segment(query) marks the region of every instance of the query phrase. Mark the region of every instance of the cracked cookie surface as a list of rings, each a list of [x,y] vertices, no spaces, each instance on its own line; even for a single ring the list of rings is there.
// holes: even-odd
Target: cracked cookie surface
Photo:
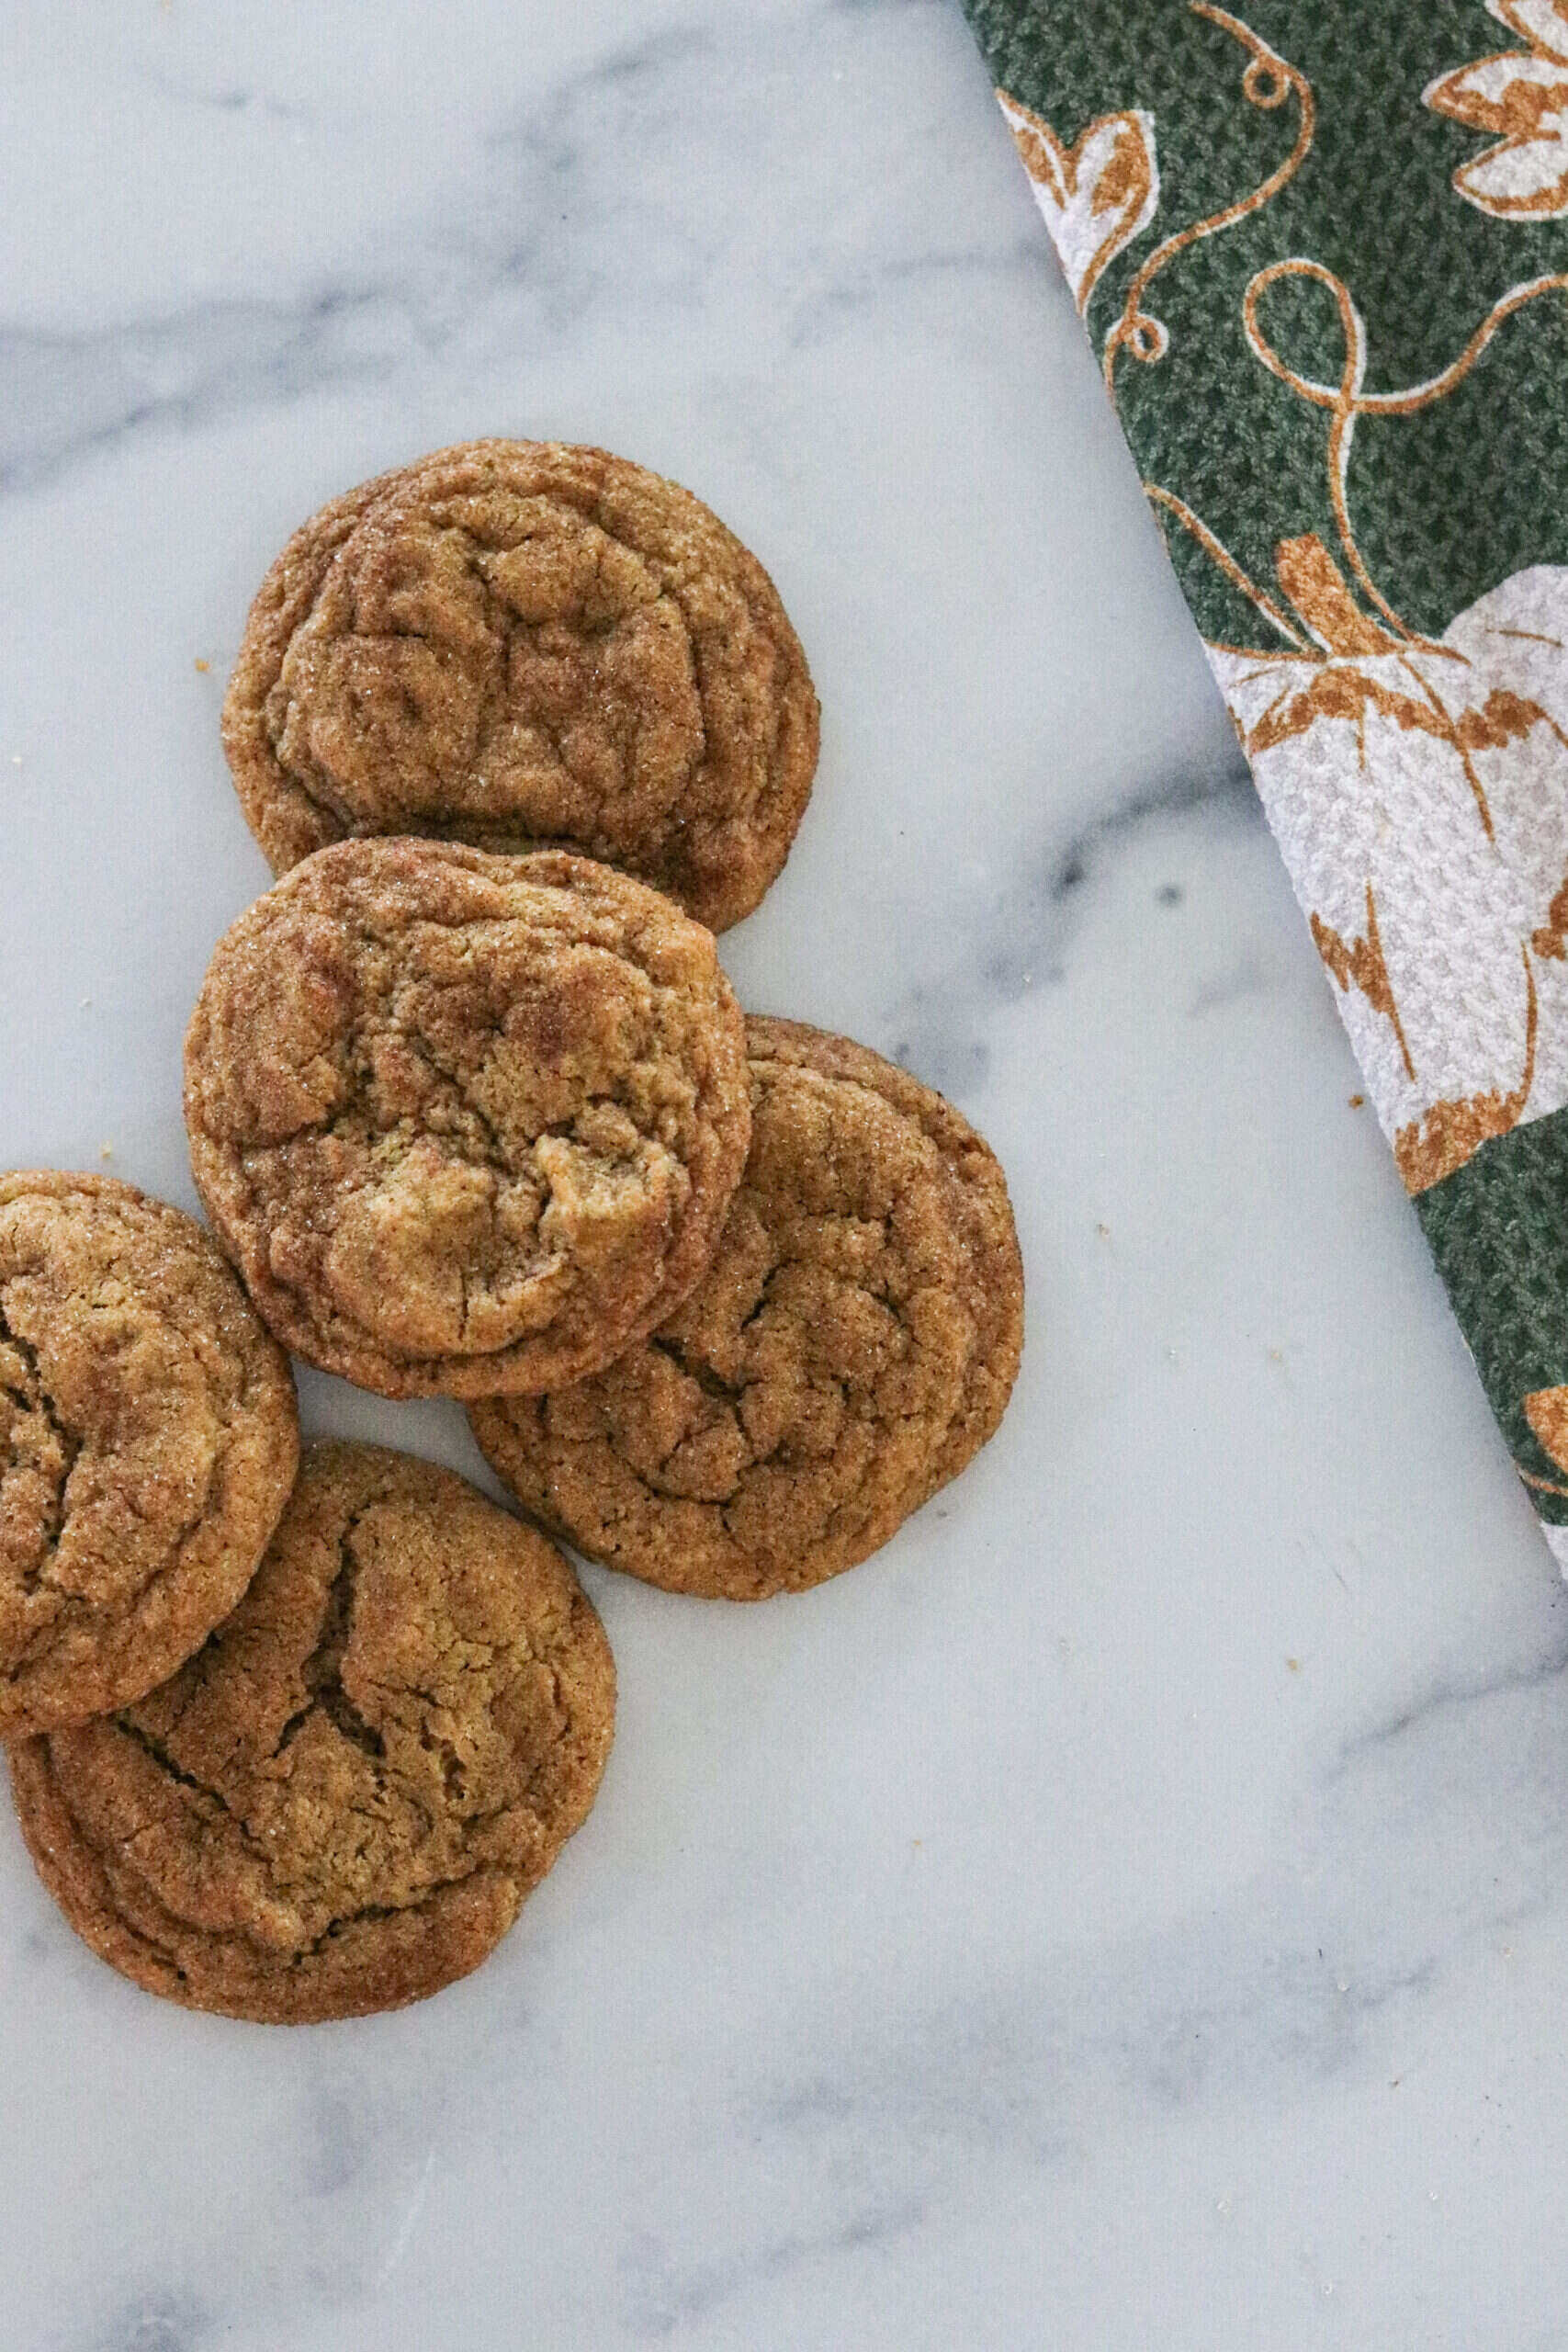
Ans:
[[[32,1171],[0,1175],[0,1737],[79,1722],[139,1695],[173,1671],[239,1600],[282,1510],[297,1466],[298,1430],[292,1375],[209,1235],[181,1212],[107,1177]]]
[[[768,574],[691,492],[594,447],[497,440],[457,446],[360,486],[320,511],[288,543],[257,594],[225,700],[222,740],[247,820],[277,873],[318,847],[348,835],[427,833],[500,852],[563,846],[638,874],[716,931],[751,911],[784,863],[810,791],[818,753],[818,706],[802,650]]]
[[[387,1396],[513,1394],[568,1382],[604,1364],[660,1321],[701,1276],[746,1158],[749,1111],[742,1021],[707,933],[653,890],[604,866],[558,852],[513,859],[425,840],[361,840],[315,853],[240,917],[215,951],[186,1041],[186,1109],[195,1181],[268,1327],[306,1360]]]
[[[990,1148],[944,1100],[866,1048],[792,1022],[751,1017],[746,1025],[753,1112],[751,1152],[711,1268],[682,1306],[649,1340],[596,1376],[547,1396],[476,1403],[469,1419],[485,1456],[527,1510],[592,1558],[674,1590],[739,1600],[811,1587],[861,1561],[971,1459],[1000,1422],[1021,1356],[1023,1305],[1021,1265],[1004,1178]]]
[[[369,2013],[423,1997],[479,1965],[592,1807],[614,1729],[614,1665],[597,1616],[557,1549],[447,1470],[374,1447],[331,1442],[308,1448],[292,1498],[249,1592],[178,1675],[118,1715],[12,1747],[12,1789],[24,1836],[42,1879],[73,1927],[101,1957],[141,1985],[186,2006],[261,2022],[303,2022]]]

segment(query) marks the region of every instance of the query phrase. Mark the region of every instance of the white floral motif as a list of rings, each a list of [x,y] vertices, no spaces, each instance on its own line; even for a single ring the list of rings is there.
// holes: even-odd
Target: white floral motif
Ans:
[[[1490,14],[1530,44],[1527,50],[1510,50],[1488,55],[1437,78],[1423,94],[1427,106],[1471,129],[1494,134],[1497,141],[1455,170],[1452,184],[1468,201],[1495,217],[1517,220],[1554,219],[1568,213],[1568,0],[1485,0]]]

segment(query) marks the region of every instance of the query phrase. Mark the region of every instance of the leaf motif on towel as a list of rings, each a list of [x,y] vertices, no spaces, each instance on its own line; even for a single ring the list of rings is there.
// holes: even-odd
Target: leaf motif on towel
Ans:
[[[997,96],[1028,173],[1038,205],[1082,315],[1106,266],[1151,222],[1157,206],[1159,187],[1153,117],[1140,108],[1109,114],[1093,120],[1072,145],[1066,144],[1043,119],[1002,90]]]
[[[1138,107],[1098,117],[1069,147],[1045,119],[1003,88],[995,93],[1014,137],[1081,316],[1086,314],[1096,286],[1110,264],[1150,224],[1160,200],[1154,117]],[[1300,72],[1240,19],[1212,0],[1189,0],[1189,14],[1213,25],[1239,46],[1247,61],[1239,81],[1244,100],[1254,107],[1270,113],[1296,100],[1297,135],[1289,152],[1260,182],[1219,209],[1176,230],[1147,255],[1126,289],[1122,308],[1103,341],[1102,366],[1108,390],[1115,401],[1117,360],[1124,350],[1145,366],[1158,363],[1168,353],[1169,339],[1165,323],[1144,307],[1144,298],[1156,276],[1182,253],[1245,220],[1266,205],[1295,176],[1312,144],[1315,109],[1311,87]]]
[[[1414,1080],[1416,1074],[1383,956],[1378,928],[1373,887],[1370,880],[1366,887],[1366,935],[1348,940],[1314,911],[1310,918],[1310,927],[1321,958],[1343,992],[1353,987],[1359,989],[1374,1010],[1387,1017],[1393,1028],[1407,1075]]]

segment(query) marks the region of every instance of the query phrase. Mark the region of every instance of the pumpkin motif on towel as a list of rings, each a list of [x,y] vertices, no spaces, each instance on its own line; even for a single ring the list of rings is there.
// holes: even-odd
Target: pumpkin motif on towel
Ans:
[[[1476,601],[1434,639],[1399,634],[1363,610],[1323,541],[1313,536],[1280,543],[1275,556],[1279,583],[1303,628],[1299,646],[1264,653],[1211,646],[1209,654],[1291,868],[1408,1188],[1419,1192],[1461,1166],[1484,1139],[1568,1100],[1568,569],[1540,565],[1517,573]]]

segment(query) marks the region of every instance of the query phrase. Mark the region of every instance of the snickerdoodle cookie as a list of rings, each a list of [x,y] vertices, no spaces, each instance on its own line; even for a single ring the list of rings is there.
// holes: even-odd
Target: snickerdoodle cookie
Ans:
[[[388,1396],[513,1394],[566,1383],[604,1365],[661,1321],[705,1272],[745,1160],[750,1125],[743,1025],[708,933],[653,890],[604,866],[558,852],[513,858],[423,840],[371,839],[337,843],[299,864],[236,922],[214,954],[186,1041],[186,1106],[194,1175],[215,1227],[272,1330],[309,1362]]]
[[[612,1740],[615,1668],[597,1616],[556,1548],[448,1472],[375,1447],[339,1443],[309,1448],[295,1491],[250,1590],[233,1613],[174,1679],[118,1714],[14,1747],[12,1786],[24,1836],[44,1883],[77,1931],[107,1962],[146,1988],[188,2006],[261,2022],[302,2022],[368,2013],[421,1998],[470,1971],[488,1954],[592,1806]]]
[[[276,560],[254,601],[225,703],[223,741],[247,820],[276,871],[345,835],[423,833],[502,852],[562,846],[637,873],[716,931],[751,911],[784,863],[809,794],[818,752],[818,706],[801,648],[766,571],[705,505],[678,485],[595,447],[490,439],[446,449],[354,489],[304,523]]]
[[[107,1177],[41,1171],[0,1175],[0,1737],[77,1723],[139,1696],[174,1671],[239,1600],[283,1509],[297,1465],[299,1424],[288,1361],[259,1322],[209,1235],[181,1212]]]
[[[756,1017],[747,1023],[753,1115],[751,1151],[712,1267],[681,1309],[647,1340],[595,1377],[547,1396],[478,1403],[469,1417],[485,1455],[526,1509],[591,1557],[674,1590],[739,1600],[810,1587],[862,1560],[966,1464],[999,1424],[1017,1369],[1022,1340],[1023,1278],[1003,1175],[988,1147],[942,1098],[867,1049],[795,1023]]]

